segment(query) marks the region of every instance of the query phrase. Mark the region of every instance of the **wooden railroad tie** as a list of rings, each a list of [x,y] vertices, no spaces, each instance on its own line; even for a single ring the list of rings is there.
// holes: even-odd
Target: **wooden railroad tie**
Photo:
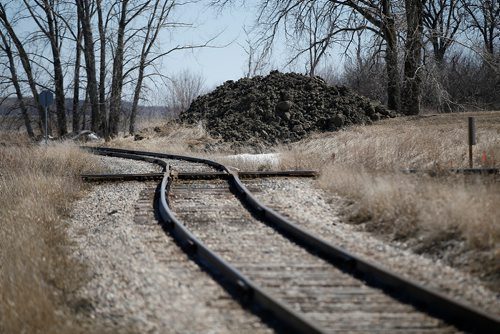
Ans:
[[[162,173],[142,173],[138,174],[82,174],[80,175],[83,181],[89,182],[106,181],[142,181],[161,180],[165,174]],[[238,172],[237,175],[241,178],[252,178],[275,177],[310,177],[315,178],[319,176],[319,172],[312,170],[295,170],[291,171],[246,171]],[[229,178],[230,174],[223,172],[178,172],[172,169],[171,174],[174,178],[182,180],[190,180],[225,179]]]
[[[431,176],[434,176],[446,174],[453,174],[476,175],[489,175],[500,174],[500,170],[497,168],[454,168],[450,169],[406,169],[401,171],[406,174],[427,174]]]

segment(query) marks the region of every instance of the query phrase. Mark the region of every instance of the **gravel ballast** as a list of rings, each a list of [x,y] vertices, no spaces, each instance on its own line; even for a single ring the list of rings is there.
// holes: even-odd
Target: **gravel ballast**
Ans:
[[[87,266],[90,279],[76,293],[76,298],[85,302],[85,312],[114,332],[189,333],[264,333],[273,332],[259,318],[243,308],[216,282],[181,250],[170,235],[166,234],[156,222],[137,224],[137,203],[145,193],[154,191],[155,183],[118,182],[93,185],[84,198],[76,202],[68,223],[69,236],[75,243],[74,256]],[[283,179],[273,178],[266,181],[244,181],[258,198],[293,220],[337,245],[366,258],[375,260],[394,271],[493,313],[500,314],[500,298],[482,286],[478,280],[443,264],[390,245],[365,232],[357,230],[355,226],[343,223],[338,213],[338,206],[344,205],[342,199],[329,195],[315,187],[314,181],[303,179]],[[160,167],[147,163],[115,158],[99,157],[111,173],[137,173],[158,172]]]
[[[244,309],[219,285],[178,247],[172,238],[164,232],[158,224],[137,224],[134,220],[136,202],[147,187],[146,183],[132,182],[96,184],[85,197],[77,202],[68,223],[70,236],[76,243],[74,256],[87,265],[91,279],[77,293],[77,298],[90,304],[90,316],[115,332],[166,333],[267,333],[272,332],[259,318]],[[157,171],[157,167],[147,163],[103,157],[103,161],[110,168],[111,172],[124,173],[140,173]],[[150,188],[154,189],[154,185],[149,184]]]
[[[333,244],[369,260],[373,260],[396,273],[439,291],[459,300],[464,301],[496,315],[500,315],[500,296],[485,287],[477,278],[446,265],[440,261],[427,258],[383,241],[366,232],[362,231],[355,225],[342,222],[339,214],[341,206],[345,204],[343,199],[326,193],[315,186],[315,181],[297,178],[293,179],[273,178],[265,181],[259,180],[244,180],[245,185],[265,204],[272,203],[271,207],[298,225],[307,229],[327,240]]]
[[[364,282],[345,273],[286,238],[274,229],[251,215],[244,207],[240,201],[231,194],[229,184],[224,180],[207,180],[187,181],[175,181],[171,185],[169,199],[174,213],[198,239],[251,280],[274,297],[287,305],[327,333],[410,332],[454,333],[458,331],[440,320],[419,311],[410,305],[399,302],[378,289],[367,286]]]

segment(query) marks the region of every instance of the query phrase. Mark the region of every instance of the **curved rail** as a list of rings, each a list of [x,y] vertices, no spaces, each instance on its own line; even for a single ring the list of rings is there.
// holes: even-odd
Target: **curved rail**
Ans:
[[[252,209],[264,221],[295,241],[336,266],[348,271],[356,277],[361,278],[369,284],[382,289],[388,294],[404,302],[409,303],[421,310],[446,321],[465,331],[483,333],[500,333],[500,319],[481,310],[451,298],[392,272],[387,269],[372,263],[324,240],[291,222],[256,199],[243,184],[236,174],[230,171],[226,166],[210,160],[178,155],[120,149],[98,148],[90,148],[97,153],[148,161],[147,157],[174,159],[206,164],[229,174],[229,182],[242,201]],[[228,263],[206,247],[179,222],[171,212],[166,199],[166,194],[171,181],[167,166],[161,186],[161,194],[159,207],[161,216],[170,227],[173,234],[188,251],[193,252],[212,265],[242,291],[246,299],[254,302],[270,311],[282,321],[297,331],[310,333],[322,331],[282,303],[269,296]],[[157,163],[157,159],[152,158],[150,162]]]
[[[266,310],[273,313],[275,316],[295,331],[303,333],[322,333],[323,331],[286,305],[270,296],[267,292],[260,288],[234,267],[208,248],[198,239],[180,222],[176,218],[167,204],[166,195],[172,180],[169,173],[165,173],[165,177],[162,181],[160,189],[160,203],[159,207],[160,215],[174,236],[188,252],[194,253],[215,268],[232,286],[237,288],[242,294],[245,301],[258,304]]]

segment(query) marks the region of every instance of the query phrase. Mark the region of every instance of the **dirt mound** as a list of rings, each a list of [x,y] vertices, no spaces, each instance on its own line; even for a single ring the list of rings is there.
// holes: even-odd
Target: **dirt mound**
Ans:
[[[235,141],[259,144],[275,144],[281,142],[285,143],[300,140],[310,133],[317,131],[334,131],[353,124],[367,124],[380,119],[395,116],[381,105],[354,93],[345,87],[328,85],[319,77],[312,78],[299,74],[273,71],[266,77],[243,78],[237,81],[227,81],[210,93],[199,97],[192,103],[189,109],[180,115],[181,121],[190,124],[204,121],[211,136],[220,137],[227,141]]]

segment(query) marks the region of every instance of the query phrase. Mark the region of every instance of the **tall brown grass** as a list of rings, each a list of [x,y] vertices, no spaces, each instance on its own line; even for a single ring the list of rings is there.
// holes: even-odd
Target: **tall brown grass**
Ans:
[[[63,219],[68,213],[72,203],[82,192],[82,183],[78,180],[81,172],[94,170],[98,168],[93,156],[83,152],[73,145],[65,144],[49,144],[49,146],[36,146],[23,143],[15,146],[4,144],[0,148],[0,316],[0,333],[65,333],[82,332],[81,324],[71,307],[71,294],[82,282],[85,277],[85,268],[70,257],[71,249]]]
[[[476,167],[492,167],[500,165],[500,113],[496,112],[441,114],[399,118],[378,122],[370,126],[354,126],[338,132],[316,134],[303,141],[280,147],[269,148],[269,151],[279,152],[281,159],[280,169],[321,169],[322,175],[318,183],[323,188],[340,194],[355,202],[348,213],[352,222],[363,223],[367,229],[398,239],[417,238],[419,251],[423,251],[433,245],[437,249],[451,239],[463,240],[468,249],[486,250],[496,260],[500,259],[500,228],[498,221],[500,214],[499,196],[498,177],[468,177],[446,174],[436,177],[402,174],[401,170],[408,168],[442,170],[468,167],[467,117],[472,116],[476,117],[478,143],[474,148],[474,163]],[[227,153],[235,153],[229,145],[211,137],[201,124],[194,127],[188,127],[172,122],[165,125],[156,124],[141,132],[146,140],[134,141],[132,137],[117,139],[109,144],[113,146],[131,147],[155,151],[188,154],[211,158],[240,169],[274,169],[276,165],[257,161],[227,158]],[[211,152],[206,149],[207,145],[217,147]]]
[[[209,135],[201,122],[195,126],[187,126],[174,122],[163,122],[155,123],[148,123],[149,127],[141,130],[139,134],[143,139],[139,140],[135,140],[134,136],[128,136],[120,137],[106,144],[106,146],[114,147],[131,148],[139,150],[146,150],[158,152],[165,152],[177,154],[181,154],[189,152],[195,152],[202,153],[207,150],[207,146],[221,144],[221,140],[213,138]]]
[[[309,155],[319,154],[324,161],[333,160],[338,164],[371,170],[398,170],[406,168],[461,168],[468,167],[467,124],[467,116],[476,116],[478,144],[473,148],[475,167],[500,165],[500,113],[496,112],[470,113],[434,115],[393,119],[376,123],[370,126],[354,126],[343,131],[325,134],[319,134],[283,150],[292,155],[301,156],[304,160]],[[483,163],[483,151],[487,157]]]
[[[498,167],[500,155],[500,113],[492,113],[452,114],[394,119],[367,126],[358,126],[334,133],[317,135],[294,145],[282,148],[282,168],[319,168],[323,172],[318,182],[321,187],[350,199],[353,204],[343,212],[351,222],[359,224],[365,229],[392,239],[405,241],[416,251],[447,257],[452,264],[455,257],[459,263],[459,255],[467,253],[477,259],[482,268],[472,267],[467,268],[490,278],[497,284],[500,280],[500,180],[498,176],[468,176],[443,173],[436,177],[425,175],[409,175],[401,173],[401,169],[412,168],[442,171],[448,168],[468,168],[467,116],[476,116],[478,143],[474,148],[474,162],[476,167]],[[460,245],[451,250],[449,246],[452,241]]]
[[[474,147],[474,167],[500,167],[500,112],[471,113],[427,115],[386,120],[367,126],[354,126],[338,132],[316,134],[300,142],[278,147],[269,148],[269,152],[280,152],[281,162],[278,169],[320,169],[322,174],[317,184],[321,187],[344,197],[354,204],[345,208],[343,213],[350,221],[385,238],[403,241],[416,251],[447,259],[453,265],[476,263],[480,268],[467,265],[464,269],[475,271],[492,279],[494,283],[500,283],[500,196],[499,177],[467,176],[442,173],[435,178],[425,174],[413,175],[403,174],[400,170],[410,168],[443,171],[450,168],[468,168],[467,117],[476,116],[478,144]],[[277,168],[274,164],[228,158],[224,155],[242,152],[245,143],[241,143],[239,151],[235,152],[230,145],[210,137],[201,124],[195,127],[187,127],[174,123],[147,129],[142,133],[146,140],[134,141],[132,137],[115,140],[110,145],[201,156],[216,160],[243,170]],[[477,262],[460,259],[463,254],[470,258],[477,257]],[[207,145],[216,148],[207,151]]]

